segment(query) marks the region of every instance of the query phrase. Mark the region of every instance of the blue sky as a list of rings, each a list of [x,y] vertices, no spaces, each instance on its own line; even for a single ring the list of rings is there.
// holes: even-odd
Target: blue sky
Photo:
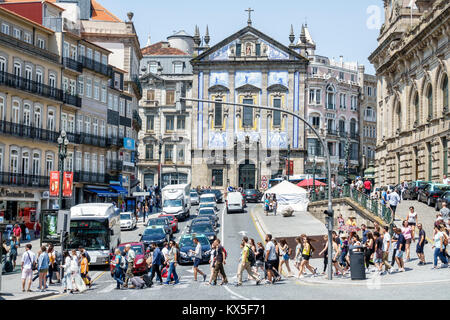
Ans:
[[[379,28],[371,27],[371,23],[379,24],[383,14],[383,2],[379,0],[347,0],[343,1],[329,0],[280,0],[276,1],[260,0],[229,0],[225,1],[209,0],[172,0],[168,1],[154,0],[130,0],[125,2],[121,0],[97,0],[103,5],[123,20],[127,20],[126,13],[130,11],[134,12],[133,20],[138,33],[141,46],[145,46],[149,33],[153,43],[164,40],[175,31],[184,30],[193,36],[195,24],[199,26],[202,37],[208,24],[211,38],[210,45],[213,45],[246,26],[248,15],[244,10],[250,7],[255,10],[252,14],[253,27],[254,27],[286,45],[290,44],[288,39],[291,23],[298,40],[302,23],[307,22],[311,34],[317,46],[317,54],[339,59],[340,54],[344,56],[344,61],[356,61],[366,66],[366,73],[375,73],[367,58],[376,47]]]

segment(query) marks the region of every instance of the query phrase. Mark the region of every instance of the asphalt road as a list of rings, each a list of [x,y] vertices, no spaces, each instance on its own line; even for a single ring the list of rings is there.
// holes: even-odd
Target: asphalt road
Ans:
[[[337,283],[329,284],[316,284],[300,282],[293,278],[288,278],[274,285],[264,285],[256,286],[254,281],[245,281],[248,275],[244,272],[244,282],[242,287],[234,287],[240,251],[239,245],[244,234],[258,242],[263,241],[248,211],[255,209],[255,204],[249,204],[245,213],[239,213],[227,215],[224,211],[223,204],[219,204],[219,231],[218,236],[229,254],[225,270],[229,279],[229,286],[210,286],[207,282],[202,282],[199,275],[199,282],[193,282],[192,265],[177,266],[177,272],[180,277],[180,285],[163,285],[155,284],[152,288],[140,290],[133,289],[115,290],[116,284],[107,271],[96,270],[91,272],[91,276],[96,279],[92,288],[83,294],[64,294],[53,296],[46,299],[59,300],[158,300],[162,299],[197,300],[273,300],[324,299],[373,299],[392,300],[401,299],[405,300],[416,299],[450,299],[449,282],[431,282],[424,284],[419,282],[406,284],[397,284],[378,286],[371,283],[352,286]],[[142,224],[137,230],[122,232],[122,242],[137,241],[144,228]],[[175,236],[177,241],[185,231],[189,221],[180,222],[179,232]],[[322,259],[311,262],[312,266],[322,267]],[[203,271],[210,275],[209,266],[205,264],[200,266]],[[195,214],[196,207],[192,208],[191,215]]]

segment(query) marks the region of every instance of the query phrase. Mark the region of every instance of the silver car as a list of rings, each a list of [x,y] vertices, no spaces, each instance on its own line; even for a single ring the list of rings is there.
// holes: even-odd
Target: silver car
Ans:
[[[198,205],[199,203],[199,196],[197,192],[193,191],[190,192],[191,205]]]
[[[135,216],[135,215],[130,212],[120,213],[120,226],[122,230],[134,230],[137,226],[137,222]]]

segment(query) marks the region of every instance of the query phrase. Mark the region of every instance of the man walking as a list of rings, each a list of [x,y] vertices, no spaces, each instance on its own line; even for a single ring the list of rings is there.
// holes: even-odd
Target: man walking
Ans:
[[[160,285],[162,285],[162,281],[161,270],[160,268],[163,262],[163,256],[160,249],[159,248],[156,244],[157,243],[152,243],[152,247],[153,253],[151,270],[150,281],[151,285],[153,285],[153,279],[156,272],[157,278],[157,279],[160,283]]]
[[[389,262],[389,254],[391,243],[391,237],[388,231],[389,231],[389,227],[388,226],[384,226],[382,230],[383,242],[383,252],[382,263],[384,264],[386,273],[387,271],[389,274],[392,266]]]
[[[214,285],[218,284],[217,283],[217,279],[218,273],[220,273],[223,279],[220,285],[224,285],[228,283],[226,275],[224,269],[224,265],[226,264],[226,260],[225,251],[223,247],[220,243],[220,239],[216,239],[214,242],[214,246],[216,249],[214,253],[215,257],[215,262],[214,271],[211,283]]]
[[[237,286],[241,286],[242,284],[242,275],[244,270],[246,270],[250,278],[254,279],[256,281],[256,285],[260,284],[261,280],[256,272],[254,272],[251,266],[251,262],[249,258],[252,253],[253,255],[253,259],[255,256],[252,250],[248,244],[248,237],[244,236],[241,244],[242,248],[242,252],[241,261],[238,267],[237,275],[237,279],[238,281],[236,285]]]
[[[397,192],[397,189],[394,189],[393,192],[388,195],[388,200],[391,211],[393,216],[393,220],[391,221],[395,221],[395,217],[396,211],[398,205],[401,201],[400,197]]]
[[[207,280],[206,279],[206,274],[203,273],[198,267],[202,259],[202,247],[200,243],[197,238],[193,238],[194,245],[196,246],[195,251],[191,250],[189,251],[194,254],[194,263],[193,267],[194,275],[194,281],[197,281],[197,273],[198,273],[203,276],[203,281]]]
[[[442,216],[442,218],[444,222],[448,220],[450,216],[450,210],[447,206],[447,204],[444,200],[444,202],[442,202],[442,207],[440,211],[440,212]]]
[[[370,181],[366,178],[364,183],[364,187],[366,195],[369,196],[370,196],[372,185]]]
[[[424,251],[425,242],[426,238],[426,234],[421,223],[420,222],[417,226],[419,230],[418,242],[416,248],[416,252],[419,259],[420,260],[418,264],[419,266],[424,265],[426,265]]]
[[[405,271],[404,266],[403,256],[405,251],[406,241],[405,237],[402,233],[400,228],[396,228],[396,231],[395,231],[398,236],[396,257],[395,258],[399,269],[398,270],[399,272],[403,272]]]
[[[277,257],[276,252],[275,245],[272,240],[272,236],[271,234],[267,234],[265,239],[266,243],[265,252],[266,250],[265,259],[265,268],[266,270],[269,283],[274,283],[276,279],[275,278],[274,270],[275,272],[278,266],[277,263]]]
[[[28,243],[25,247],[25,251],[22,256],[22,262],[21,267],[22,275],[21,280],[22,278],[22,292],[25,292],[25,287],[28,279],[28,283],[26,291],[31,292],[30,287],[31,289],[32,280],[33,266],[36,262],[36,256],[31,250],[33,245],[29,244]]]
[[[135,260],[136,255],[134,250],[132,249],[130,244],[127,244],[124,250],[126,254],[127,267],[125,279],[123,287],[126,288],[128,287],[128,281],[132,278],[134,277],[133,272],[133,271]]]

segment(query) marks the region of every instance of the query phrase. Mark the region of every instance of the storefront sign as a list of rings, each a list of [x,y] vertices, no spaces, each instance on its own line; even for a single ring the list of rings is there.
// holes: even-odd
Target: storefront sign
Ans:
[[[24,191],[13,191],[9,189],[0,188],[0,197],[15,198],[21,198],[26,199],[24,198],[33,199],[35,198],[33,193],[28,192]]]
[[[135,150],[135,141],[132,139],[128,138],[124,138],[124,148],[130,150]]]
[[[64,172],[63,181],[63,197],[72,197],[73,181],[73,172]]]
[[[50,174],[50,196],[55,197],[59,195],[59,183],[60,175],[59,171],[51,171]]]

